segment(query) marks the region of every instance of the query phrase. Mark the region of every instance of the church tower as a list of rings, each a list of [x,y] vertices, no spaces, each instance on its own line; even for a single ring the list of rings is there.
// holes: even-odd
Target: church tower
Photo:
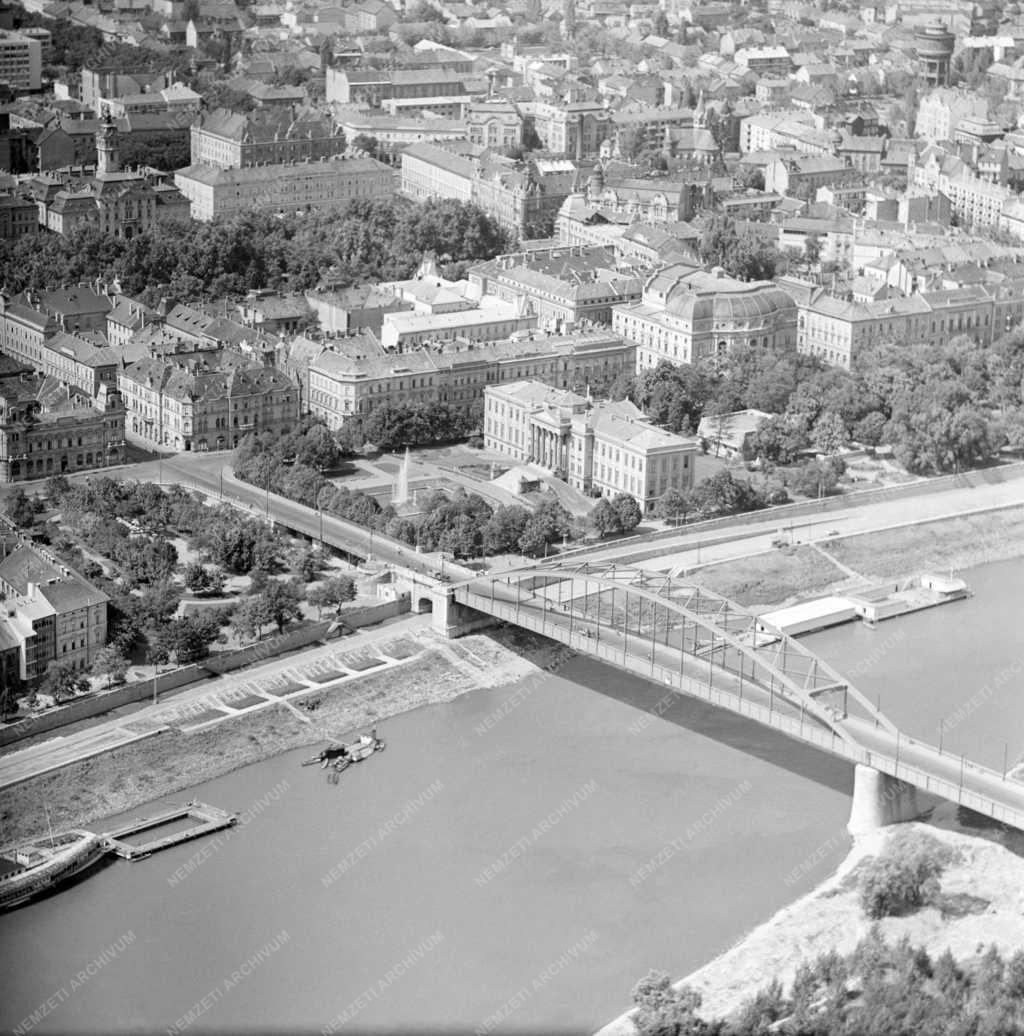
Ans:
[[[119,133],[113,121],[108,113],[96,133],[97,169],[97,176],[119,172],[121,168],[119,144]]]

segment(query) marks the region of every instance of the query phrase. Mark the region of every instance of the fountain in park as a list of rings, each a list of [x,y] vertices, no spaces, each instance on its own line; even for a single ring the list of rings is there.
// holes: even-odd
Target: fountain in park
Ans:
[[[396,507],[410,503],[409,486],[409,475],[410,457],[409,448],[407,445],[404,458],[400,467],[397,478],[393,486],[392,503]]]

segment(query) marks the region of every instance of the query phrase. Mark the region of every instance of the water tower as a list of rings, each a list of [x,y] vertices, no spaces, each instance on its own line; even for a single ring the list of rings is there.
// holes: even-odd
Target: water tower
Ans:
[[[943,23],[936,21],[917,31],[914,36],[916,50],[920,65],[921,74],[930,87],[948,86],[951,60],[955,45],[955,37]]]

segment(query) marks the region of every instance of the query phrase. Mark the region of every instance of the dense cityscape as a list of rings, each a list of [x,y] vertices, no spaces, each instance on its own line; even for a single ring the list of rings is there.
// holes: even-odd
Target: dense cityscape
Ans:
[[[0,607],[0,1026],[15,1032],[392,1032],[873,1036],[1024,1032],[1024,641],[1024,11],[997,1],[515,0],[499,5],[441,0],[4,0],[0,5]]]

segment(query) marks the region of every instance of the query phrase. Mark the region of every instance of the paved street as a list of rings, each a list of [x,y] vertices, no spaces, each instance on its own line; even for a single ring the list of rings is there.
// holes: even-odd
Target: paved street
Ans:
[[[768,515],[748,521],[738,520],[734,525],[709,532],[691,531],[653,543],[613,546],[586,552],[586,557],[593,559],[615,559],[644,568],[675,573],[698,565],[761,553],[772,549],[772,542],[782,530],[785,538],[797,542],[821,542],[834,530],[841,535],[852,535],[984,509],[1024,504],[1024,478],[1017,478],[1006,482],[943,490],[926,495],[879,501],[873,504],[837,509],[784,521],[780,518],[773,522]],[[638,561],[630,561],[630,555],[655,551],[658,556]]]
[[[190,732],[250,710],[264,708],[306,696],[312,689],[341,689],[346,681],[354,680],[365,673],[405,663],[424,649],[424,639],[431,623],[430,614],[407,617],[403,622],[386,625],[218,678],[203,681],[127,715],[101,720],[89,728],[64,736],[58,734],[47,740],[19,750],[16,744],[0,756],[0,788],[150,736],[172,727]],[[309,722],[309,714],[296,709],[297,716]]]

